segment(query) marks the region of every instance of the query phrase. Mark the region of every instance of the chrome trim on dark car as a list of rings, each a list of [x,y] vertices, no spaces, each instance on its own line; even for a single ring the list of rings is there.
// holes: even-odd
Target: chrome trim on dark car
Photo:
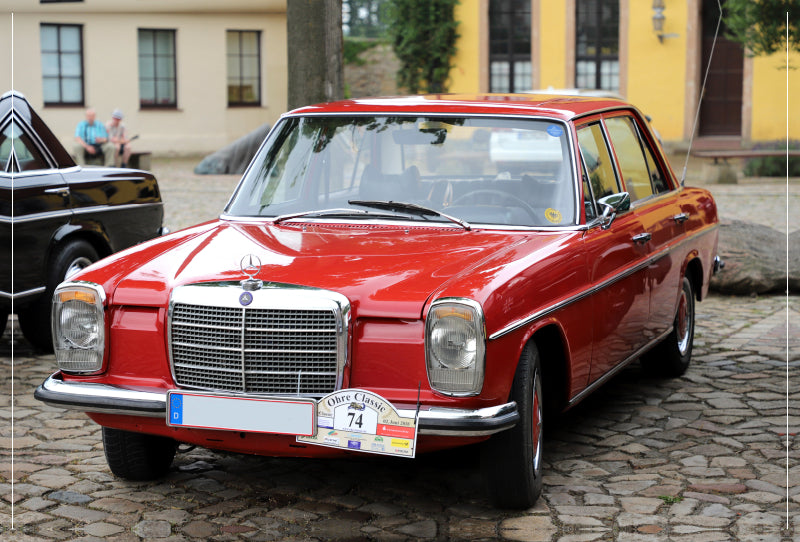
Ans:
[[[64,381],[59,373],[55,373],[46,379],[34,392],[35,398],[51,406],[88,412],[127,415],[157,418],[164,418],[166,412],[167,390],[132,389],[100,383]],[[432,407],[419,410],[418,427],[419,434],[428,435],[473,437],[490,435],[513,427],[520,420],[516,402],[510,402],[505,404],[477,409],[462,409],[438,407]],[[416,409],[397,409],[400,416],[413,418],[417,414]]]

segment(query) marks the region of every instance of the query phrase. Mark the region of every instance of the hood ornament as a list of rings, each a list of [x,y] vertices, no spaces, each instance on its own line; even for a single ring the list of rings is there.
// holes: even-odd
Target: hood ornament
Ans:
[[[259,290],[263,285],[263,281],[255,278],[260,272],[262,265],[260,258],[253,254],[248,254],[243,257],[240,262],[240,270],[250,278],[240,281],[242,288],[247,292]],[[250,302],[246,303],[240,298],[244,305]],[[252,296],[249,296],[250,301],[252,301]]]

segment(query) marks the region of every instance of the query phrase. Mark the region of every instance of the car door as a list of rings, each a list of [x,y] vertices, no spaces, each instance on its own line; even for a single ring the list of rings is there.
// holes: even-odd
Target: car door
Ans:
[[[681,218],[677,209],[675,194],[669,190],[670,185],[662,167],[656,162],[650,142],[646,138],[642,120],[630,111],[605,117],[605,123],[622,178],[624,189],[630,193],[632,210],[639,218],[644,230],[638,239],[648,256],[647,283],[650,300],[649,320],[642,331],[645,340],[650,343],[668,332],[673,319],[680,279],[681,262],[674,259],[678,257],[674,244],[676,226],[680,228]]]
[[[13,225],[13,256],[14,282],[12,288],[10,259],[5,259],[0,271],[0,290],[8,294],[12,293],[22,301],[27,296],[42,292],[46,282],[46,262],[49,245],[55,231],[70,221],[69,196],[66,183],[58,170],[54,169],[21,125],[11,118],[0,131],[0,188],[2,195],[3,246],[11,249],[11,237]]]
[[[633,209],[619,213],[609,225],[598,219],[590,223],[583,240],[589,273],[590,289],[593,293],[593,311],[587,322],[593,329],[592,365],[589,382],[596,381],[618,364],[633,355],[645,342],[642,331],[649,319],[649,292],[647,286],[647,248],[636,240],[645,232],[640,217]],[[608,140],[608,134],[601,118],[594,118],[578,126],[577,133],[584,178],[583,185],[591,194],[584,197],[588,217],[602,212],[599,202],[604,197],[619,193],[621,189],[617,169]]]

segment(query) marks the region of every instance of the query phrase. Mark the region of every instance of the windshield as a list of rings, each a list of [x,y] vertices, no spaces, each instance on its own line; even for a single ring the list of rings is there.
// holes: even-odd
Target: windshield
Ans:
[[[395,214],[402,219],[444,222],[455,219],[474,224],[525,226],[573,226],[577,219],[574,176],[572,170],[566,125],[555,121],[480,117],[343,116],[309,116],[284,119],[258,154],[225,212],[232,216],[296,218],[303,216],[362,219]],[[413,206],[376,206],[376,202],[409,203]],[[420,212],[415,206],[437,212]]]

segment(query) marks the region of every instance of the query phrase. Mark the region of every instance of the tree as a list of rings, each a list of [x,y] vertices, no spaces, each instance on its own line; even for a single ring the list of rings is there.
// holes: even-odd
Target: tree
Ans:
[[[727,27],[729,38],[740,43],[747,48],[756,56],[769,55],[776,52],[786,50],[787,14],[788,12],[789,42],[788,46],[793,50],[800,52],[800,0],[727,0],[724,4],[724,20]]]
[[[288,89],[288,106],[290,110],[305,105],[342,99],[344,95],[343,72],[342,0],[287,0]]]
[[[449,74],[452,67],[451,60],[456,51],[455,43],[458,37],[457,26],[454,16],[454,7],[459,0],[390,0],[388,14],[390,20],[388,31],[392,39],[395,52],[401,63],[401,68],[398,74],[398,85],[407,89],[412,93],[423,91],[434,93],[446,92]]]

